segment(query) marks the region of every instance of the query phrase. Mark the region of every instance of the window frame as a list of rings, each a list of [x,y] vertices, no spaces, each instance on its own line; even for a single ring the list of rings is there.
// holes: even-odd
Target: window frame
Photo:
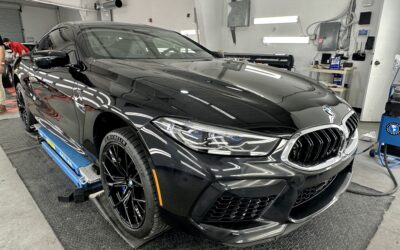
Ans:
[[[39,41],[37,45],[34,49],[33,52],[42,51],[47,51],[45,50],[39,50],[40,43],[45,39],[49,39],[51,33],[61,29],[67,29],[71,31],[73,37],[71,42],[67,43],[65,43],[66,45],[62,48],[55,51],[63,51],[67,53],[68,55],[70,52],[74,52],[76,60],[77,65],[78,64],[82,61],[81,60],[78,50],[77,36],[73,27],[69,26],[61,26],[53,29],[46,33]],[[68,52],[64,50],[71,47],[73,47],[73,49]],[[49,49],[50,48],[46,49],[49,50]]]

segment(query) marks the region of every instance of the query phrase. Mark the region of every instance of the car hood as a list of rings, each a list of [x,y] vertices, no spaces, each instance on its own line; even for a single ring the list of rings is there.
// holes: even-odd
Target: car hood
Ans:
[[[208,123],[261,131],[265,130],[278,132],[291,131],[331,123],[340,124],[344,116],[351,110],[348,105],[339,100],[332,92],[301,75],[263,65],[219,59],[190,61],[186,60],[96,60],[92,65],[92,71],[97,71],[112,79],[113,83],[105,85],[108,91],[112,95],[121,97],[122,101],[119,108],[128,111],[140,111],[151,117],[164,116],[177,116]],[[327,106],[333,110],[334,116],[330,116],[324,111],[323,106]]]

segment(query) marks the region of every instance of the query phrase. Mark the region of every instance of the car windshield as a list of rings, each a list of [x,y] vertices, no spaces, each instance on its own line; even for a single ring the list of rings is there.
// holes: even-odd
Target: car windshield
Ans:
[[[82,32],[88,51],[89,56],[99,59],[208,59],[212,58],[211,54],[179,34],[174,32],[156,29],[146,28],[87,28]]]

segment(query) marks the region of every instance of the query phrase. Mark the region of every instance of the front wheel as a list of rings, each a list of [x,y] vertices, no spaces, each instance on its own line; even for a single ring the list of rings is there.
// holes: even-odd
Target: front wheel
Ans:
[[[126,231],[135,237],[142,238],[158,232],[166,226],[160,216],[156,191],[150,167],[143,147],[139,139],[135,133],[131,128],[127,127],[112,131],[106,135],[102,142],[100,152],[100,171],[103,187],[116,216]]]

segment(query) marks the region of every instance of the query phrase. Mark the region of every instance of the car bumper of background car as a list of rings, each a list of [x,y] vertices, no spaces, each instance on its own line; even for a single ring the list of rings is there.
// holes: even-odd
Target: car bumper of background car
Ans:
[[[294,230],[324,211],[334,204],[350,183],[354,156],[354,152],[334,165],[320,171],[305,171],[293,168],[280,160],[283,148],[279,149],[267,159],[259,158],[248,158],[206,155],[189,150],[174,141],[152,126],[148,125],[142,129],[140,134],[150,155],[151,164],[158,176],[162,201],[162,213],[168,222],[182,227],[187,231],[196,235],[201,234],[211,239],[227,245],[238,246],[245,246],[252,245],[277,238]]]

